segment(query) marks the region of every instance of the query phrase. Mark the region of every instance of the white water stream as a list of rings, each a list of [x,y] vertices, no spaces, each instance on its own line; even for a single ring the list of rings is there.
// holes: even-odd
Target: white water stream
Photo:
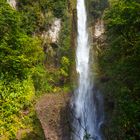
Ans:
[[[102,98],[98,91],[94,88],[94,83],[90,66],[90,61],[93,59],[90,59],[90,47],[88,34],[87,29],[87,18],[85,2],[84,0],[77,0],[77,17],[78,35],[77,40],[76,61],[76,69],[79,76],[78,81],[78,87],[76,91],[75,92],[73,101],[72,99],[73,117],[73,128],[74,128],[72,136],[72,140],[102,140],[102,138],[100,130],[101,125],[103,121],[102,106],[103,103]]]

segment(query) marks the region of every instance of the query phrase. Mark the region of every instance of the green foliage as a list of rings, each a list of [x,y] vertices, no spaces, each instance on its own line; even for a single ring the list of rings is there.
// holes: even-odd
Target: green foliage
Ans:
[[[95,19],[96,21],[96,19],[101,17],[105,8],[108,6],[108,0],[88,0],[87,2],[89,3],[87,3],[89,14],[89,16],[93,18],[90,19]]]
[[[114,130],[112,135],[115,135],[119,140],[126,139],[130,140],[131,139],[140,139],[139,131],[140,131],[139,119],[140,117],[140,108],[139,110],[140,102],[140,98],[139,94],[140,86],[140,79],[139,81],[140,73],[139,63],[140,61],[140,35],[139,31],[140,19],[140,11],[139,13],[140,6],[140,2],[133,0],[125,1],[127,0],[112,0],[109,9],[107,9],[105,15],[106,31],[108,46],[101,51],[100,58],[100,65],[103,70],[103,74],[111,79],[105,86],[106,94],[108,93],[115,98],[116,107],[115,110],[116,111],[115,116],[112,121],[114,123],[113,130]]]
[[[33,69],[37,69],[37,64],[42,63],[43,57],[43,52],[41,47],[41,42],[39,38],[35,37],[31,37],[27,35],[23,28],[21,28],[22,22],[21,18],[22,16],[19,12],[14,10],[4,1],[0,1],[0,65],[0,102],[1,106],[0,108],[1,112],[0,119],[0,125],[2,129],[0,130],[0,134],[2,137],[2,139],[15,139],[17,131],[20,129],[25,127],[24,123],[22,122],[22,118],[24,118],[23,112],[31,107],[31,104],[33,100],[35,92],[33,81],[31,78],[33,73],[32,71]],[[44,70],[45,72],[44,68],[42,68],[42,72]]]
[[[25,127],[21,121],[21,117],[23,117],[22,111],[26,110],[31,104],[34,94],[34,88],[32,82],[32,81],[29,77],[29,79],[21,81],[17,79],[11,82],[10,83],[4,80],[0,82],[0,98],[1,96],[0,102],[1,106],[0,125],[2,129],[0,130],[0,134],[1,136],[5,136],[10,139],[14,138],[18,129],[23,128]]]
[[[49,82],[49,80],[48,76],[47,71],[45,71],[42,65],[38,65],[38,66],[32,69],[32,77],[35,89],[37,94],[40,93],[44,93],[53,91],[52,90],[52,86]]]
[[[90,134],[86,133],[85,134],[83,140],[90,140],[91,138]]]
[[[70,59],[71,52],[70,54],[71,50],[70,49],[71,45],[70,47],[71,43],[70,45],[71,41],[71,27],[69,15],[67,15],[64,17],[64,21],[62,23],[62,27],[59,40],[59,52],[62,58],[62,56],[68,56]]]
[[[59,47],[58,49],[59,53],[60,65],[60,69],[59,73],[60,75],[60,79],[61,83],[65,84],[68,83],[69,79],[70,71],[70,67],[73,62],[72,52],[71,43],[71,27],[69,15],[65,15],[63,20],[64,20],[62,24],[62,25],[59,41]]]
[[[13,9],[7,2],[6,0],[0,0],[0,103],[1,107],[0,108],[1,112],[0,117],[0,125],[2,129],[0,129],[0,139],[4,140],[15,139],[18,131],[25,131],[29,128],[34,130],[29,130],[34,134],[27,136],[23,136],[23,139],[44,139],[43,134],[38,134],[40,127],[32,120],[36,120],[33,108],[33,102],[35,98],[39,95],[43,93],[50,92],[57,92],[61,91],[60,85],[61,79],[67,81],[69,74],[69,67],[70,65],[69,56],[70,44],[70,27],[69,16],[67,12],[67,0],[55,1],[57,0],[41,0],[37,1],[33,0],[27,0],[17,1],[17,10]],[[60,36],[59,47],[59,51],[60,57],[58,58],[60,63],[60,67],[53,70],[46,69],[43,65],[44,54],[42,45],[42,41],[40,38],[42,32],[47,32],[54,18],[61,18],[62,22],[62,31]],[[64,90],[68,89],[65,85]]]
[[[26,1],[22,1],[18,2],[18,10],[21,12],[22,16],[22,23],[21,27],[24,28],[24,32],[25,31],[29,34],[34,34],[36,31],[37,33],[44,30],[47,30],[49,25],[50,24],[52,20],[50,19],[54,16],[50,15],[47,15],[48,9],[44,9],[46,6],[45,2],[41,1],[33,1],[28,0]]]
[[[69,73],[69,69],[70,63],[68,58],[66,57],[62,57],[61,62],[60,75],[65,78],[66,78],[70,75],[67,73]]]
[[[44,55],[40,46],[41,43],[38,38],[34,37],[31,38],[24,33],[23,29],[20,28],[21,22],[19,13],[11,8],[8,4],[4,4],[4,2],[0,7],[0,15],[1,19],[0,24],[0,32],[1,30],[0,39],[0,64],[1,62],[0,70],[1,72],[0,77],[11,75],[9,76],[13,77],[17,77],[21,79],[26,77],[28,73],[28,69],[34,66],[40,61],[38,58],[38,56]],[[41,56],[40,59],[42,58]]]
[[[59,18],[63,18],[65,16],[67,5],[67,0],[55,1],[57,0],[42,0],[38,1],[30,0],[23,0],[18,2],[18,9],[22,14],[22,19],[23,23],[22,26],[26,31],[29,34],[34,34],[35,32],[38,33],[43,31],[48,30],[53,20],[52,20],[54,17]]]
[[[53,15],[58,18],[62,18],[65,14],[67,6],[67,0],[56,1],[54,0],[50,0],[49,2],[48,0],[48,5],[51,11],[53,11]]]

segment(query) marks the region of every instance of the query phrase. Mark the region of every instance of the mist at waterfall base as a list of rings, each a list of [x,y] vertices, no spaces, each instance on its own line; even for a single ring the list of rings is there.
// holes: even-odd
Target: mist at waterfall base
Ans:
[[[78,33],[77,40],[76,61],[76,70],[79,76],[78,79],[78,86],[75,92],[71,102],[72,114],[73,121],[72,126],[73,126],[72,135],[72,140],[102,140],[101,127],[101,126],[103,122],[103,110],[102,105],[103,107],[103,101],[102,97],[98,91],[94,87],[94,81],[92,77],[92,74],[90,64],[90,47],[88,34],[87,29],[87,18],[85,2],[84,0],[77,0],[77,19]]]

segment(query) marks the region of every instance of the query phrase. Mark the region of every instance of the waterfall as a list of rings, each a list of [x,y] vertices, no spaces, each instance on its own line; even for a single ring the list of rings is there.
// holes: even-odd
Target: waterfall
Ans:
[[[92,74],[90,65],[91,61],[90,56],[91,49],[90,48],[89,37],[87,29],[87,16],[85,2],[84,0],[77,0],[77,19],[78,33],[77,40],[76,61],[76,70],[79,76],[78,81],[78,88],[75,90],[74,97],[71,102],[72,109],[73,123],[72,140],[102,140],[102,136],[100,130],[103,120],[103,114],[102,103],[103,105],[102,97],[97,89],[95,89],[94,85],[94,81],[92,77]]]

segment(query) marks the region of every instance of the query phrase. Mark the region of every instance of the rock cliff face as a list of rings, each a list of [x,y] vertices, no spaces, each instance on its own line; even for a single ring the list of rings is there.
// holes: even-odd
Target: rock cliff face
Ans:
[[[104,22],[102,18],[98,18],[95,22],[93,26],[93,45],[95,50],[95,54],[94,54],[96,58],[94,59],[96,60],[97,62],[98,64],[98,60],[97,60],[96,59],[98,59],[98,55],[101,53],[101,47],[102,49],[105,45],[106,44],[105,40],[105,36],[104,32],[105,34]]]
[[[58,42],[59,34],[61,27],[61,19],[55,19],[49,31],[48,30],[49,37],[53,43]]]
[[[47,32],[44,31],[41,36],[43,38],[41,39],[48,40],[52,43],[58,43],[59,35],[61,28],[61,19],[55,18],[50,28]]]
[[[59,38],[61,30],[61,19],[55,18],[54,19],[49,29],[47,30],[49,31],[43,31],[41,34],[41,38],[43,42],[44,51],[48,57],[49,60],[52,64],[51,63],[51,67],[52,65],[53,64],[57,62],[55,62],[56,60],[56,58],[58,54],[57,55],[57,51],[59,40]]]
[[[10,5],[12,7],[16,9],[16,3],[17,5],[16,0],[7,0],[7,1]]]
[[[94,29],[95,27],[94,32],[94,36],[97,38],[101,37],[101,36],[104,32],[105,31],[104,27],[104,23],[102,19],[98,19],[95,24]]]

